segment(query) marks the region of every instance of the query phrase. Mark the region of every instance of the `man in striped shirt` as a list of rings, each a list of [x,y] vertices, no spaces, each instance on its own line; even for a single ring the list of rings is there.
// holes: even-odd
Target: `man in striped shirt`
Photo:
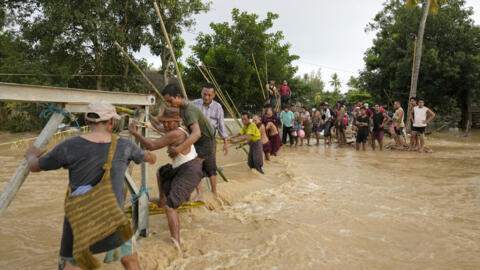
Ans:
[[[218,134],[224,141],[224,147],[223,149],[225,156],[228,152],[228,147],[226,138],[229,136],[226,130],[224,119],[224,112],[222,106],[218,102],[214,101],[215,95],[215,90],[214,85],[210,83],[206,83],[203,87],[201,92],[202,98],[193,100],[192,103],[193,104],[200,108],[203,113],[209,121],[214,129],[216,135]],[[207,175],[210,179],[211,184],[212,192],[215,196],[217,195],[216,184],[216,177],[217,173],[216,168],[216,143],[214,143],[214,149],[211,156],[204,161],[203,168]],[[202,200],[201,195],[200,184],[197,189],[198,194],[196,200]]]

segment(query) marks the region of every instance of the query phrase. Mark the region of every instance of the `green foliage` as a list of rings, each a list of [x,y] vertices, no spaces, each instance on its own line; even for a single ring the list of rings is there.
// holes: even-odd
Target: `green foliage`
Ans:
[[[174,48],[175,57],[180,58],[182,55],[182,50],[185,46],[185,42],[181,36],[183,30],[191,30],[195,24],[193,16],[209,10],[211,5],[211,1],[193,0],[161,0],[159,3],[159,8],[172,44]],[[160,56],[163,63],[159,71],[165,75],[174,75],[174,70],[173,63],[167,43],[161,30],[160,22],[156,14],[153,9],[149,9],[146,14],[148,18],[149,23],[152,27],[152,31],[148,31],[146,34],[146,40],[149,47],[154,55]],[[153,1],[147,1],[149,6],[152,6]]]
[[[332,91],[328,91],[317,93],[316,97],[315,95],[316,104],[318,105],[324,102],[328,102],[328,103],[331,107],[338,101],[345,96],[338,90],[334,90]]]
[[[370,94],[364,90],[360,89],[352,89],[347,92],[346,97],[347,104],[355,104],[360,101],[362,101],[365,103],[371,104],[375,103],[375,102]]]
[[[196,40],[196,44],[192,46],[193,56],[187,59],[187,66],[185,70],[185,82],[189,96],[198,97],[204,80],[195,65],[201,62],[210,67],[213,74],[223,90],[228,92],[234,98],[238,108],[246,107],[260,109],[263,103],[263,98],[252,59],[251,53],[254,53],[262,82],[265,86],[266,59],[269,78],[276,80],[278,86],[284,79],[291,80],[296,71],[296,67],[292,66],[292,61],[298,59],[298,56],[289,54],[290,44],[282,42],[284,37],[281,31],[270,32],[274,21],[279,16],[269,12],[264,20],[259,20],[259,15],[241,12],[237,9],[232,9],[232,25],[226,22],[209,24],[214,33],[210,34],[200,33]],[[294,94],[296,89],[292,88]]]
[[[0,103],[2,117],[0,119],[3,124],[0,126],[0,130],[6,130],[14,132],[34,131],[42,128],[46,123],[46,119],[40,118],[38,117],[43,108],[40,105],[32,103]],[[3,119],[5,117],[8,119]]]
[[[313,71],[309,74],[304,74],[303,77],[297,76],[292,80],[290,81],[289,85],[295,90],[292,95],[294,100],[301,102],[304,106],[310,107],[314,105],[318,105],[320,102],[316,98],[318,94],[324,92],[325,84],[322,79],[321,74],[321,69],[316,70],[318,71]]]
[[[469,96],[477,97],[480,87],[480,28],[474,24],[472,18],[473,10],[465,7],[465,1],[461,0],[450,1],[441,8],[435,16],[431,16],[425,30],[422,62],[420,72],[418,96],[426,98],[426,105],[441,114],[451,114],[456,111],[462,110],[464,120]],[[361,73],[358,79],[358,88],[367,90],[374,100],[388,103],[389,99],[398,100],[406,107],[410,86],[414,45],[414,36],[417,32],[422,10],[418,9],[411,9],[397,1],[386,1],[384,9],[377,14],[372,23],[367,27],[367,31],[377,31],[373,46],[366,51],[364,59],[366,67]]]
[[[437,14],[440,7],[448,2],[448,0],[428,0],[431,1],[430,10],[429,12],[433,14]],[[408,7],[410,8],[414,8],[418,6],[422,1],[423,0],[406,0],[405,2]]]
[[[71,0],[58,1],[46,0],[14,0],[4,1],[0,0],[0,73],[33,74],[28,76],[1,76],[0,80],[6,82],[22,83],[90,89],[102,89],[116,91],[139,92],[148,92],[152,91],[141,82],[137,71],[113,44],[116,40],[130,53],[139,51],[141,47],[149,46],[153,54],[161,57],[163,65],[160,71],[164,73],[166,80],[172,73],[171,58],[159,26],[159,20],[153,8],[153,0],[142,1],[116,0],[112,1],[100,0],[75,1]],[[185,43],[181,36],[183,29],[190,29],[195,23],[193,15],[209,10],[210,2],[200,0],[172,1],[162,0],[160,4],[160,9],[175,50],[176,56],[180,56]],[[3,121],[10,121],[15,124],[18,117],[25,118],[20,111],[26,110],[34,120],[39,118],[27,107],[17,106],[15,112],[3,109],[8,115],[2,118],[2,126],[10,126]],[[149,69],[145,59],[136,59],[137,64],[143,69]],[[20,131],[23,127],[17,127],[15,131]],[[91,76],[70,76],[74,74]],[[30,130],[26,125],[22,130]]]
[[[329,82],[330,86],[332,86],[334,91],[340,91],[341,86],[341,82],[340,81],[337,73],[333,73],[331,77],[331,81]]]

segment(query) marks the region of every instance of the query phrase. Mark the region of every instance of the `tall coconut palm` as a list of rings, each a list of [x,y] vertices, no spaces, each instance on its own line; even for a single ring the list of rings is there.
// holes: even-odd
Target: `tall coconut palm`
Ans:
[[[445,4],[449,0],[406,0],[406,5],[411,8],[415,8],[421,3],[423,3],[423,14],[419,25],[418,34],[416,40],[415,53],[411,83],[411,87],[409,95],[409,98],[416,97],[417,88],[420,66],[421,62],[423,41],[426,23],[428,15],[437,13],[441,5]],[[411,108],[410,102],[408,106],[408,112]],[[407,123],[410,119],[410,114],[408,114],[408,118]]]
[[[337,73],[333,73],[331,77],[330,86],[332,86],[334,90],[334,91],[338,91],[339,90],[341,86],[341,82],[340,81]]]

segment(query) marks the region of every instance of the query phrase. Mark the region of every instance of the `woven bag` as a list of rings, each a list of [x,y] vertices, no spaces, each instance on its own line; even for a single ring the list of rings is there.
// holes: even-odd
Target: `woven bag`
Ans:
[[[116,149],[118,138],[117,134],[112,134],[111,144],[109,150],[107,162],[103,167],[105,171],[103,176],[99,183],[86,193],[74,196],[71,196],[71,190],[69,186],[65,200],[65,214],[71,226],[73,233],[73,256],[79,267],[83,269],[95,269],[100,267],[100,263],[95,258],[90,250],[90,246],[112,234],[116,231],[119,233],[123,241],[127,241],[133,236],[133,232],[130,222],[125,216],[118,204],[117,199],[112,188],[110,176],[110,171],[112,167],[112,162]]]

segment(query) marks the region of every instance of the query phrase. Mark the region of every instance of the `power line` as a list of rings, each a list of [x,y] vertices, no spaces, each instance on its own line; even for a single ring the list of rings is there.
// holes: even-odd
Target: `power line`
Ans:
[[[24,73],[26,74],[18,73],[0,73],[0,76],[33,76],[52,77],[60,77],[64,76],[73,77],[123,77],[123,75],[105,74],[98,75],[92,74],[74,74],[70,75],[52,74],[30,74]]]

